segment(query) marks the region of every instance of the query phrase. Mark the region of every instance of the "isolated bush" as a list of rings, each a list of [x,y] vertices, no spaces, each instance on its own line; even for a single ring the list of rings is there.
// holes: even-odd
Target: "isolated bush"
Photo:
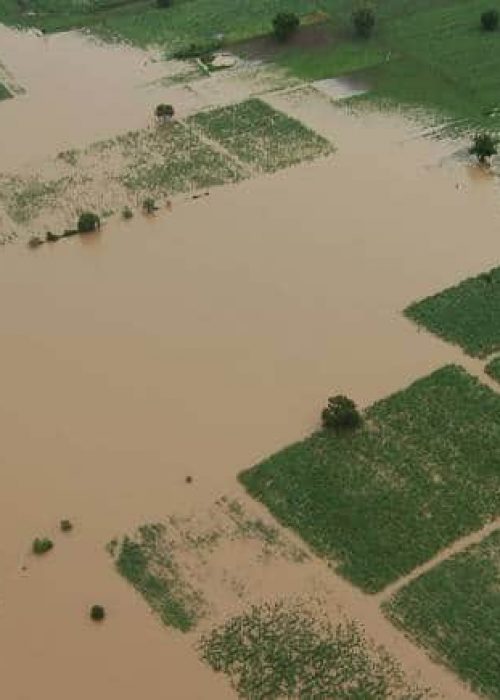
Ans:
[[[77,224],[77,229],[79,233],[84,233],[93,232],[100,229],[100,219],[98,215],[92,212],[87,211],[82,213],[79,218]]]
[[[122,218],[126,220],[130,220],[133,216],[133,212],[131,208],[127,206],[125,206],[122,210]]]
[[[150,197],[147,197],[143,202],[142,208],[145,213],[150,214],[154,213],[158,208],[154,199]]]
[[[328,405],[322,412],[322,423],[325,428],[340,429],[353,429],[359,426],[362,420],[354,402],[346,396],[340,395],[328,398]]]
[[[372,35],[375,24],[375,11],[372,5],[366,4],[355,9],[352,15],[352,19],[356,35],[361,38],[367,39]]]
[[[64,519],[60,521],[60,530],[63,532],[68,532],[72,530],[73,529],[73,525],[71,521],[67,519]]]
[[[91,607],[90,612],[90,618],[95,621],[102,621],[105,617],[105,610],[103,606],[99,605],[96,604]]]
[[[155,109],[155,115],[158,119],[162,121],[166,121],[170,119],[174,116],[175,111],[172,105],[168,104],[160,103]]]
[[[49,551],[53,548],[53,543],[50,539],[46,538],[37,538],[33,541],[32,548],[33,553],[37,555],[41,555]]]
[[[486,11],[481,14],[481,25],[483,30],[488,31],[493,31],[498,28],[499,20],[499,14],[496,9],[492,9]]]
[[[300,23],[299,17],[293,13],[282,12],[277,14],[274,18],[272,23],[273,25],[273,32],[275,37],[278,41],[285,42],[297,31]]]
[[[496,154],[497,154],[497,149],[498,139],[487,133],[476,134],[473,140],[473,143],[469,150],[469,152],[477,157],[480,163],[485,163],[487,159]]]

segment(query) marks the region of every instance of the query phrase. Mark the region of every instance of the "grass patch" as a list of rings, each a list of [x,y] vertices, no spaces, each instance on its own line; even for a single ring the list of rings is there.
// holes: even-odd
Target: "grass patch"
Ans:
[[[477,529],[500,512],[500,396],[456,366],[447,366],[416,382],[407,388],[375,404],[365,411],[363,427],[349,435],[320,431],[303,441],[286,448],[255,467],[240,474],[240,480],[252,496],[263,502],[282,523],[292,528],[321,555],[333,561],[341,574],[366,591],[376,592],[429,559],[459,537]]]
[[[143,525],[138,531],[135,539],[125,537],[117,549],[116,566],[121,575],[129,581],[143,596],[154,612],[158,614],[165,625],[174,627],[184,632],[190,630],[195,624],[200,613],[201,601],[199,596],[182,578],[176,562],[169,554],[169,546],[166,540],[166,529],[164,525]]]
[[[414,303],[404,310],[405,315],[409,318],[445,340],[457,344],[469,355],[483,358],[500,349],[500,325],[498,321],[500,313],[500,266],[473,278],[467,279],[456,286],[447,289],[435,295]]]
[[[14,222],[21,224],[28,222],[39,213],[42,208],[53,207],[57,205],[59,195],[63,192],[68,184],[68,179],[63,177],[44,181],[38,177],[24,178],[18,176],[0,175],[0,199],[6,203],[6,211]]]
[[[485,372],[493,379],[500,383],[500,357],[496,357],[488,363],[485,368]]]
[[[358,627],[352,623],[342,623],[334,627],[325,620],[316,619],[300,605],[286,606],[281,602],[253,608],[248,612],[231,619],[202,638],[200,646],[203,657],[215,671],[226,673],[239,697],[253,700],[281,698],[335,698],[339,700],[357,698],[416,700],[426,697],[426,693],[410,687],[405,683],[401,672],[388,655],[370,648]]]
[[[270,172],[331,153],[333,149],[330,143],[298,121],[274,109],[259,99],[249,99],[241,103],[200,113],[191,118],[192,123],[242,161],[261,171]]]
[[[392,621],[406,630],[421,644],[447,664],[472,686],[475,691],[491,698],[500,698],[500,666],[498,662],[500,655],[500,532],[495,532],[480,543],[439,565],[404,588],[384,608]]]

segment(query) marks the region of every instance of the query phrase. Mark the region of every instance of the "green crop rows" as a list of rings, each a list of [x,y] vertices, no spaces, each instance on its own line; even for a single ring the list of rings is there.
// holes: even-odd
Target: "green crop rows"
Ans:
[[[378,591],[430,558],[459,537],[478,528],[500,511],[500,397],[457,366],[447,366],[416,382],[409,387],[375,404],[365,412],[364,426],[353,434],[339,434],[322,431],[281,451],[262,463],[240,475],[240,479],[251,495],[263,502],[282,523],[293,528],[320,554],[332,560],[340,573],[367,591]]]

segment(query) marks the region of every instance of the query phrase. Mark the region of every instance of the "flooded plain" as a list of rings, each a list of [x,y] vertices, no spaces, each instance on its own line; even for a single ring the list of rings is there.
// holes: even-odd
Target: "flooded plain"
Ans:
[[[315,428],[327,395],[345,392],[363,407],[448,362],[460,362],[478,375],[483,365],[464,358],[460,351],[415,328],[400,311],[411,302],[497,263],[500,212],[494,180],[475,177],[452,157],[460,144],[421,138],[421,127],[394,115],[352,114],[308,92],[270,95],[265,98],[334,141],[338,151],[329,159],[210,191],[210,196],[194,202],[178,199],[168,214],[107,225],[99,235],[62,241],[34,251],[13,244],[0,250],[1,385],[0,418],[2,441],[0,504],[0,672],[2,695],[10,700],[86,700],[90,697],[134,700],[138,697],[214,700],[235,696],[228,684],[200,662],[189,637],[162,627],[135,592],[114,572],[104,546],[112,537],[175,512],[197,512],[225,493],[246,500],[236,482],[237,472]],[[106,49],[99,60],[80,54],[81,70],[77,76],[68,68],[74,52],[68,52],[67,80],[52,84],[49,69],[8,47],[2,33],[2,59],[28,93],[0,105],[1,160],[15,166],[42,152],[77,145],[137,125],[144,113],[140,88],[123,87],[132,65],[108,59],[116,49]],[[373,636],[446,698],[473,697],[448,672],[429,661],[384,620],[375,604],[316,562],[318,575],[331,577],[333,601],[355,615]],[[56,547],[46,558],[36,559],[30,554],[31,540],[40,534],[53,537]],[[109,615],[102,627],[90,624],[86,610],[96,601],[105,605]],[[93,85],[96,91],[88,119],[75,100]],[[28,110],[30,89],[48,98],[43,114]],[[68,536],[57,533],[61,518],[71,518],[76,528]],[[65,36],[49,38],[64,58]],[[135,70],[140,72],[139,52],[129,51]],[[157,78],[166,67],[153,63],[148,68]],[[147,97],[153,105],[162,88]]]

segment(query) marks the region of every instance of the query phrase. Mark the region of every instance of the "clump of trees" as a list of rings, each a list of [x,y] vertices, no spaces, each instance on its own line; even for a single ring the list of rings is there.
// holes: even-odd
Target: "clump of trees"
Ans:
[[[492,156],[497,154],[498,138],[495,137],[488,133],[481,133],[474,136],[473,143],[469,150],[470,154],[475,155],[480,163],[483,164],[487,162]]]
[[[161,123],[165,123],[173,118],[175,111],[173,105],[167,104],[162,103],[157,105],[155,109],[155,116]]]
[[[499,22],[499,12],[495,9],[489,9],[491,10],[484,11],[481,15],[481,26],[484,31],[494,31],[498,28]]]
[[[77,224],[77,229],[79,233],[85,233],[94,232],[100,230],[101,223],[98,215],[92,212],[87,211],[82,213],[79,217]]]
[[[33,542],[32,546],[32,550],[34,554],[39,555],[45,554],[53,548],[53,542],[48,538],[36,538]]]
[[[285,42],[291,38],[298,30],[300,23],[299,17],[295,13],[281,12],[274,17],[272,22],[273,28],[273,33],[276,39],[281,42]]]
[[[324,428],[339,430],[352,430],[360,426],[362,422],[361,414],[359,412],[354,401],[343,395],[337,395],[328,399],[328,403],[322,412],[322,423]]]
[[[105,617],[105,610],[103,606],[96,604],[91,607],[90,612],[90,618],[94,621],[102,621]]]
[[[355,32],[358,37],[365,39],[369,38],[372,34],[375,26],[376,17],[374,7],[370,4],[363,4],[355,9],[352,14],[352,20]]]

